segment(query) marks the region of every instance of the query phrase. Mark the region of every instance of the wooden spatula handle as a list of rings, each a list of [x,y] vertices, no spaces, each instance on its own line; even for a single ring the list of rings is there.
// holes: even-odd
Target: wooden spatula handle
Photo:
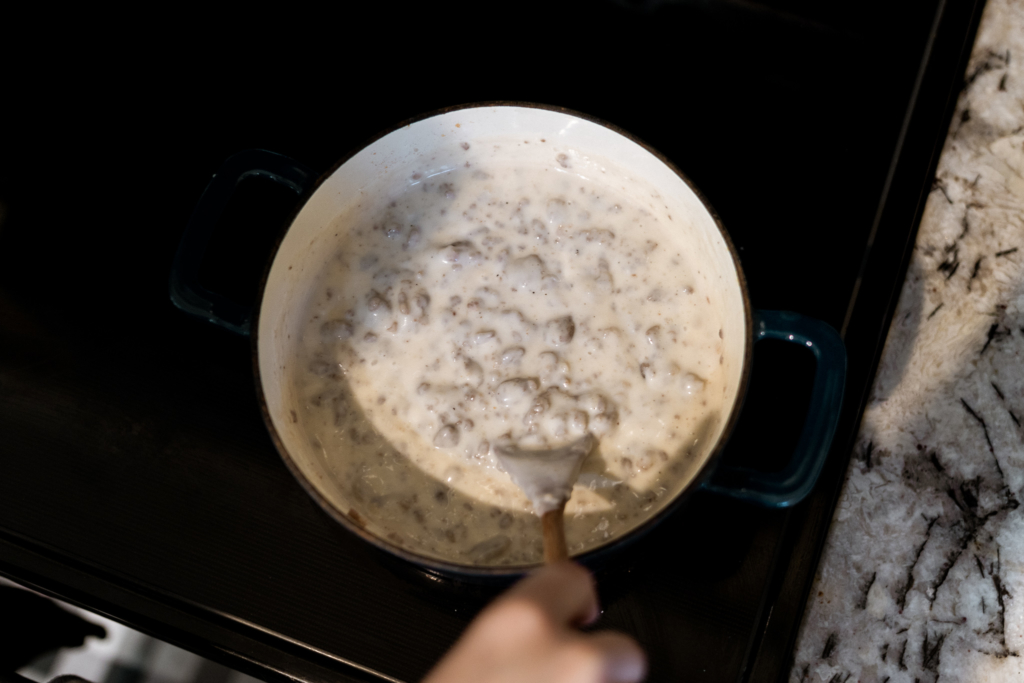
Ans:
[[[546,512],[541,518],[543,535],[544,557],[545,564],[551,564],[569,559],[568,555],[564,532],[563,514],[564,509],[560,508]]]

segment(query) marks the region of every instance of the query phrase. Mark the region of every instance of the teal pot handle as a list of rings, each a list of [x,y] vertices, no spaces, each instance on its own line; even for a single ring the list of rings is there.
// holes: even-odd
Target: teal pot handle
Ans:
[[[219,294],[208,290],[199,283],[200,264],[214,230],[239,182],[249,177],[258,177],[271,180],[292,190],[300,197],[308,191],[316,181],[317,176],[312,170],[285,156],[259,149],[248,149],[227,158],[209,182],[193,212],[177,250],[170,276],[170,296],[174,304],[182,310],[239,334],[249,335],[252,317],[252,308],[238,304]]]
[[[814,486],[827,458],[840,414],[845,384],[847,360],[845,347],[838,333],[830,326],[822,321],[785,311],[756,311],[754,317],[754,343],[766,339],[779,340],[805,346],[813,353],[816,363],[813,387],[805,422],[794,452],[785,468],[777,472],[764,472],[742,467],[720,466],[703,487],[709,491],[775,508],[787,507],[796,504],[808,495]]]

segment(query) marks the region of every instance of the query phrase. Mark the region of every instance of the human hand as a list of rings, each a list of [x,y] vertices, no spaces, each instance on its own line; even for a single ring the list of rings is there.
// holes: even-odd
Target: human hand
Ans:
[[[453,647],[428,675],[422,683],[638,683],[646,674],[646,657],[636,642],[625,634],[609,631],[582,633],[576,627],[593,623],[600,614],[592,576],[586,569],[573,562],[560,562],[540,569],[515,585],[481,612]]]

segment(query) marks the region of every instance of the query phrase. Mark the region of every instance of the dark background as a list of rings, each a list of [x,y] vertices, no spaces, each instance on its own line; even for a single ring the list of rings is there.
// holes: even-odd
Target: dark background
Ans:
[[[10,206],[0,269],[17,277],[20,288],[61,308],[64,315],[120,318],[130,308],[135,328],[155,316],[171,255],[196,198],[222,159],[243,148],[258,147],[278,151],[322,172],[362,141],[403,120],[447,105],[486,100],[523,100],[563,106],[606,119],[638,136],[673,160],[712,201],[741,250],[755,306],[777,308],[790,288],[814,288],[804,312],[842,326],[830,303],[848,297],[856,261],[829,255],[857,249],[877,207],[862,198],[879,196],[936,3],[904,1],[898,14],[882,2],[816,3],[688,2],[636,3],[589,0],[543,3],[379,3],[348,12],[275,11],[232,15],[153,13],[143,16],[70,17],[46,31],[12,22],[5,29],[16,43],[20,30],[36,30],[6,66],[15,87],[3,106],[8,125],[1,146],[0,194]],[[60,295],[68,278],[96,292],[116,292],[121,306],[87,305]],[[797,269],[784,268],[793,249],[816,255]],[[47,259],[26,276],[24,255],[44,250]],[[747,263],[747,250],[758,253],[757,263]]]
[[[279,151],[321,172],[383,129],[432,109],[479,100],[523,100],[567,107],[610,121],[661,151],[692,179],[719,213],[740,253],[754,307],[797,310],[846,331],[851,372],[844,419],[822,484],[809,501],[790,512],[767,512],[703,493],[599,575],[606,625],[633,633],[651,654],[652,680],[735,681],[782,674],[894,301],[921,198],[948,120],[949,91],[962,74],[962,53],[980,2],[882,2],[566,2],[382,3],[314,11],[297,7],[220,13],[149,7],[125,13],[7,13],[0,101],[0,572],[256,675],[321,680],[367,677],[337,658],[406,680],[419,678],[496,589],[438,582],[378,556],[325,517],[289,475],[261,425],[248,341],[180,313],[167,298],[168,274],[178,241],[205,184],[227,156],[252,146]],[[727,458],[733,461],[779,463],[799,430],[809,365],[780,347],[757,351],[750,399]],[[241,300],[251,296],[291,197],[255,182],[241,186],[203,269],[205,282]],[[909,129],[917,166],[894,179],[889,205],[884,190],[939,8],[944,8],[943,59],[924,82],[929,107]],[[887,222],[893,196],[902,199],[904,212]],[[868,250],[876,226],[883,257]]]

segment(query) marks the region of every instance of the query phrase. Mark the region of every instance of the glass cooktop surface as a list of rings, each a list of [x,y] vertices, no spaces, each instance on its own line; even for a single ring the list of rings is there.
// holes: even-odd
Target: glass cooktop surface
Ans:
[[[500,587],[445,579],[383,555],[337,525],[304,493],[273,448],[256,401],[250,341],[177,311],[168,298],[168,275],[178,242],[206,183],[224,159],[245,148],[269,148],[322,172],[377,133],[430,110],[471,102],[506,100],[560,105],[611,122],[660,151],[690,178],[717,210],[739,253],[754,308],[791,310],[823,320],[844,334],[850,359],[846,403],[829,464],[809,499],[788,510],[767,510],[701,491],[648,535],[596,569],[604,611],[598,626],[630,632],[650,654],[650,681],[773,681],[786,674],[787,660],[905,266],[904,255],[946,126],[981,3],[915,0],[895,14],[887,4],[711,1],[615,2],[513,2],[487,12],[477,3],[382,3],[318,16],[285,10],[224,20],[185,15],[140,18],[135,31],[120,31],[98,16],[51,39],[60,67],[38,70],[35,55],[24,54],[6,94],[0,152],[0,573],[261,677],[309,680],[418,680]],[[814,360],[798,349],[767,343],[756,346],[750,394],[725,460],[768,469],[781,467],[795,442],[808,401]],[[248,306],[295,196],[253,179],[239,185],[201,268],[206,285]]]

